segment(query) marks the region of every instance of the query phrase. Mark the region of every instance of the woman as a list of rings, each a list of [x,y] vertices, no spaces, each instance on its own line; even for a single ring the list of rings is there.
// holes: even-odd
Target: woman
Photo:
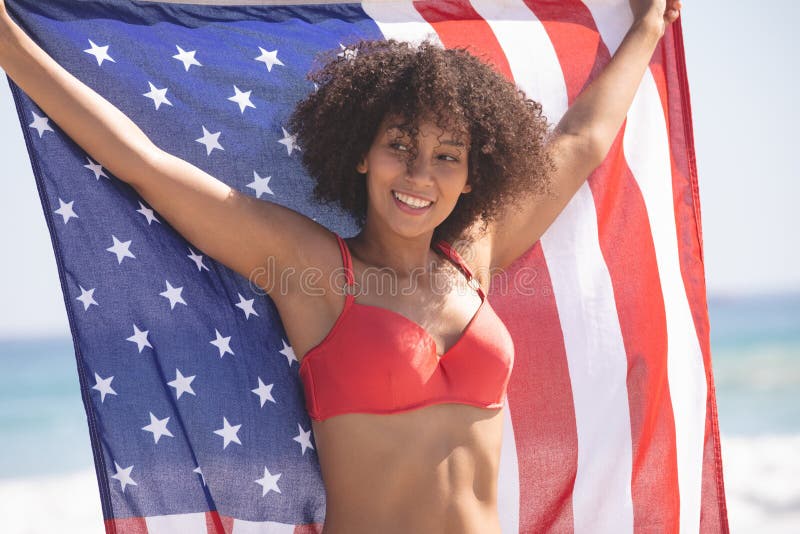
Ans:
[[[275,303],[298,360],[327,494],[325,532],[498,532],[497,483],[505,391],[514,358],[509,334],[485,300],[492,274],[508,266],[534,244],[610,149],[657,43],[682,6],[678,0],[631,0],[635,21],[608,66],[576,100],[551,133],[538,107],[470,55],[425,44],[415,47],[393,42],[359,42],[358,52],[328,63],[313,76],[320,89],[300,103],[292,118],[319,199],[337,202],[363,223],[359,235],[345,240],[297,212],[240,193],[185,161],[159,150],[126,116],[55,63],[12,22],[0,1],[0,65],[53,120],[97,161],[127,183],[199,249],[262,287]],[[392,292],[373,284],[375,270],[389,276]]]

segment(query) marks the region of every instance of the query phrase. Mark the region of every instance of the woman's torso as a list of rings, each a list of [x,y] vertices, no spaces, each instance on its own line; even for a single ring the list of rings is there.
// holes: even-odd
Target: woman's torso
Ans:
[[[454,403],[444,403],[389,415],[346,413],[311,423],[327,495],[325,534],[368,532],[500,532],[496,506],[498,473],[503,423],[503,409],[490,409]],[[372,284],[362,284],[355,300],[359,304],[389,309],[420,325],[436,344],[438,353],[444,354],[459,341],[481,306],[481,296],[467,286],[463,273],[440,257],[444,265],[439,276],[448,281],[448,287],[434,292],[428,284],[415,282],[413,291],[388,294]],[[276,300],[290,343],[299,362],[326,337],[343,311],[345,299],[340,289],[329,288],[322,296],[299,295],[295,299]],[[328,274],[342,267],[342,258],[335,254],[323,269],[323,280],[336,279]],[[356,279],[369,267],[352,254],[353,269]],[[410,281],[398,280],[398,287],[409,287]],[[485,280],[480,280],[485,292]]]

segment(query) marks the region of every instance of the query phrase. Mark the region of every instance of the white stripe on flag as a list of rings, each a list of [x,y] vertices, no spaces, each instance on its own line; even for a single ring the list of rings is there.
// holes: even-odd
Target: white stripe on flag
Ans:
[[[296,527],[290,524],[286,524],[269,521],[265,522],[254,522],[235,519],[233,525],[232,534],[293,534]]]
[[[678,480],[680,500],[680,532],[697,532],[700,524],[703,447],[705,427],[707,385],[702,355],[681,272],[673,196],[669,137],[662,104],[652,72],[647,69],[628,114],[623,146],[626,159],[644,199],[652,234],[665,308],[668,345],[668,379],[676,433]],[[628,10],[628,19],[620,22],[619,11],[611,13],[606,9],[594,9],[589,5],[602,37],[611,53],[618,47],[633,19]]]
[[[516,440],[510,412],[510,406],[506,395],[505,401],[503,430],[498,482],[498,500],[497,504],[501,527],[501,532],[508,534],[519,534],[520,498],[520,484]]]
[[[596,208],[589,185],[584,184],[540,241],[552,282],[563,333],[574,400],[578,443],[577,473],[572,496],[572,506],[575,532],[620,534],[634,530],[631,491],[632,451],[627,384],[627,360],[609,272],[602,255],[598,235]],[[568,96],[559,61],[544,27],[527,6],[520,2],[512,8],[510,2],[499,3],[482,0],[473,3],[479,13],[487,19],[503,48],[515,52],[506,54],[517,83],[531,98],[542,103],[546,116],[555,124],[567,109]]]
[[[441,44],[437,34],[416,9],[411,1],[390,1],[372,0],[362,2],[362,7],[369,17],[374,20],[383,34],[388,39],[394,39],[416,43],[429,39],[434,42]]]
[[[147,534],[174,534],[178,532],[197,532],[202,533],[207,531],[206,514],[202,513],[175,514],[170,515],[145,517],[145,521],[147,529]]]

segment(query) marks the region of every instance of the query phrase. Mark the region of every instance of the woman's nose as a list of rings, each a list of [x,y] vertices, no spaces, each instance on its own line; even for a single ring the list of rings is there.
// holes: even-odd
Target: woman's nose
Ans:
[[[409,166],[406,178],[409,182],[413,182],[422,185],[426,185],[432,183],[433,179],[431,166],[427,159],[419,156],[413,160]]]

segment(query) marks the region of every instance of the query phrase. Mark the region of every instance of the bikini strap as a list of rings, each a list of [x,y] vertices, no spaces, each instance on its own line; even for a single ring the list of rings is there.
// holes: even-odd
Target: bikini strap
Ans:
[[[337,233],[335,233],[339,246],[343,261],[343,265],[345,272],[348,289],[346,293],[346,297],[352,298],[353,296],[355,282],[354,281],[354,277],[352,265],[352,261],[350,253],[346,243],[342,237]]]
[[[485,299],[485,295],[481,286],[477,278],[475,278],[471,270],[461,256],[450,244],[443,240],[440,240],[436,245],[439,249],[459,267],[466,276],[469,286],[478,292],[482,299]]]

